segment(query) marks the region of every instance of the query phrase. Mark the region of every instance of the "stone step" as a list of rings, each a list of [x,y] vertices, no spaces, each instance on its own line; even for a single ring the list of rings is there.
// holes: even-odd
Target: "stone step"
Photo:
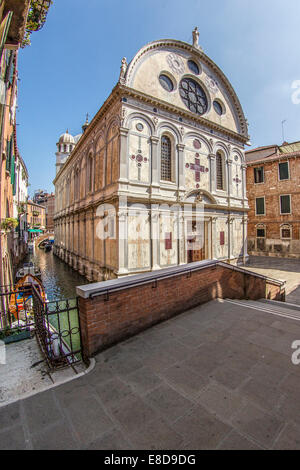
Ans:
[[[226,302],[228,302],[238,306],[244,307],[258,311],[263,313],[267,313],[287,318],[294,320],[300,321],[300,312],[292,309],[274,306],[273,304],[265,304],[262,302],[256,301],[244,300],[226,299]]]

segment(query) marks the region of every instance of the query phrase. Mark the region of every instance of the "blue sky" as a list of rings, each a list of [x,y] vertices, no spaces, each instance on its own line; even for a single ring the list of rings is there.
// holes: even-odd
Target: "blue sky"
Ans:
[[[129,61],[144,44],[160,38],[172,38],[190,42],[193,28],[197,25],[200,32],[199,42],[208,56],[224,71],[237,93],[249,122],[249,131],[253,146],[282,143],[281,121],[285,118],[285,140],[291,141],[300,140],[300,106],[292,103],[292,83],[300,78],[299,43],[299,32],[300,0],[209,0],[125,0],[54,0],[45,25],[41,31],[32,34],[32,45],[19,52],[19,98],[17,115],[19,148],[28,168],[30,177],[30,193],[39,188],[54,190],[52,183],[55,173],[55,155],[57,138],[67,129],[74,135],[79,133],[87,111],[93,117],[118,80],[121,57],[126,56]]]

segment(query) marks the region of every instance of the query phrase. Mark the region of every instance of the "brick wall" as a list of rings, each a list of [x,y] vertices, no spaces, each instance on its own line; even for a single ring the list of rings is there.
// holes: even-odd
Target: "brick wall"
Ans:
[[[267,288],[268,284],[264,278],[254,276],[247,271],[233,270],[220,264],[215,265],[196,271],[154,281],[150,281],[143,285],[138,285],[115,292],[110,292],[108,287],[107,294],[97,296],[91,299],[79,297],[79,314],[82,333],[82,338],[85,355],[89,357],[103,349],[138,332],[188,309],[216,298],[235,298],[239,299],[246,298],[252,299],[265,298],[269,292],[268,298],[279,299],[281,290],[280,286],[272,284],[272,288]],[[119,280],[115,280],[113,286],[117,285]]]
[[[299,237],[300,231],[300,157],[288,158],[290,179],[286,180],[280,181],[278,175],[278,160],[254,164],[249,161],[247,169],[247,196],[250,209],[248,215],[248,250],[249,254],[258,254],[275,256],[300,257],[300,241]],[[280,195],[286,195],[291,194],[291,214],[284,215],[280,214]],[[255,215],[255,201],[257,197],[265,197],[265,215]],[[254,179],[254,168],[264,166],[264,182],[255,184]],[[280,229],[283,224],[291,224],[291,239],[282,239]],[[266,238],[257,238],[256,233],[257,224],[265,224]],[[279,161],[287,161],[287,159],[283,159]]]

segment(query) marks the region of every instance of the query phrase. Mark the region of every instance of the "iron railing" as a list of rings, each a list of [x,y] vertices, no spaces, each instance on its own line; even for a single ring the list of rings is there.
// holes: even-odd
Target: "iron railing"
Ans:
[[[33,301],[31,293],[31,284],[23,286],[21,290],[15,290],[14,286],[8,285],[0,286],[0,330],[11,329],[33,329],[34,325],[33,306]]]
[[[78,298],[44,302],[35,286],[32,286],[33,298],[33,305],[35,325],[35,329],[38,342],[50,370],[54,370],[68,366],[72,366],[82,360],[81,337],[81,333],[78,314]]]

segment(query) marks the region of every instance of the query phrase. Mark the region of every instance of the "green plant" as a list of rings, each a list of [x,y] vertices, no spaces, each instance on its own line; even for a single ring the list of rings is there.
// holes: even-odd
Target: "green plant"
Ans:
[[[21,47],[23,48],[31,44],[30,37],[33,31],[37,31],[41,29],[45,23],[48,11],[52,3],[52,0],[31,0],[30,8],[27,19],[24,38]]]
[[[18,225],[18,220],[14,218],[6,218],[1,222],[1,226],[2,230],[8,231],[13,229],[17,227]]]
[[[0,331],[0,339],[3,339],[10,336],[14,334],[18,334],[22,333],[23,330],[20,328],[15,328],[13,329],[8,326],[1,330]]]
[[[19,204],[17,208],[19,216],[20,215],[24,214],[26,211],[26,204],[24,202],[22,202],[20,203]]]

